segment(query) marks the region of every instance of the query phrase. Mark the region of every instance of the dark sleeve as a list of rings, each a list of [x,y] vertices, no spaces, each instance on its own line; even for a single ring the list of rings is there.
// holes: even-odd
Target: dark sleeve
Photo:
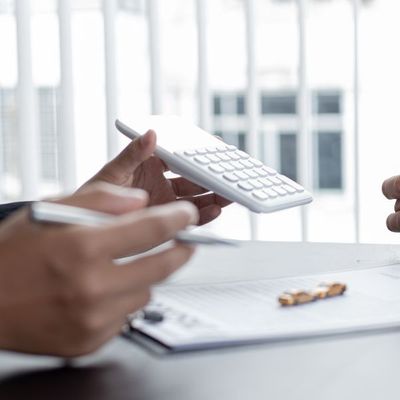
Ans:
[[[18,202],[14,203],[11,203],[0,205],[0,222],[13,213],[21,208],[25,206],[27,206],[32,203],[30,202]]]

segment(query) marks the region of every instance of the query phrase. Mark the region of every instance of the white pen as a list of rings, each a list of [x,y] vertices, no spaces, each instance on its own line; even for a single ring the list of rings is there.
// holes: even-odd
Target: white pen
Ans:
[[[113,222],[116,217],[113,215],[77,207],[61,204],[41,201],[32,203],[30,207],[30,217],[33,221],[41,223],[70,224],[82,225],[86,226],[97,227],[103,226]],[[209,235],[194,233],[184,230],[177,233],[174,239],[180,242],[188,244],[217,245],[222,245],[237,246],[238,242]]]

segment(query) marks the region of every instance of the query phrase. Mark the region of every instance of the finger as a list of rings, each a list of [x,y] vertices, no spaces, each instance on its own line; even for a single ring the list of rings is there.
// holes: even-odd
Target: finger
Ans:
[[[121,328],[126,321],[127,315],[137,312],[148,304],[151,298],[151,294],[149,286],[144,288],[131,290],[127,290],[117,294],[114,293],[113,296],[106,296],[100,307],[97,305],[95,312],[99,314],[99,318],[103,317],[105,329],[107,325]]]
[[[394,208],[395,212],[400,211],[400,199],[396,200]]]
[[[70,347],[67,351],[61,348],[58,354],[60,356],[70,358],[68,357],[73,357],[84,356],[92,353],[97,350],[107,342],[113,338],[117,335],[121,333],[121,329],[124,324],[126,320],[126,316],[116,315],[114,311],[113,318],[107,319],[103,317],[104,321],[102,325],[97,327],[96,330],[89,331],[87,334],[88,338],[81,344],[69,346]]]
[[[382,191],[385,196],[389,199],[395,199],[400,198],[400,176],[394,176],[390,178],[385,180],[382,185]]]
[[[66,198],[58,200],[55,202],[80,207],[112,214],[117,215],[130,212],[145,207],[148,202],[148,195],[144,190],[138,189],[133,189],[120,187],[106,183],[101,182],[88,185],[85,191],[80,192]]]
[[[139,291],[133,290],[126,291],[123,295],[118,296],[116,300],[116,304],[110,303],[111,307],[111,312],[115,312],[115,309],[118,309],[121,315],[124,316],[124,320],[126,320],[126,316],[134,313],[145,307],[149,302],[151,298],[150,292],[150,288],[146,288]]]
[[[202,209],[209,206],[214,205],[216,205],[220,207],[224,207],[232,203],[230,200],[225,199],[225,198],[214,193],[208,193],[210,194],[199,195],[201,196],[189,197],[183,199],[192,202],[198,209]]]
[[[388,229],[393,232],[400,232],[400,212],[390,214],[387,218],[386,223]]]
[[[146,134],[134,140],[118,155],[101,169],[91,180],[101,180],[121,185],[125,183],[132,175],[137,167],[146,160],[154,153],[156,146],[156,135],[153,130],[149,130]]]
[[[136,291],[128,293],[123,296],[117,297],[108,302],[107,306],[100,308],[97,312],[101,313],[100,317],[103,321],[100,327],[95,331],[96,335],[92,338],[90,345],[84,353],[86,354],[92,352],[117,335],[121,333],[121,329],[127,320],[127,315],[131,314],[141,309],[146,306],[150,299],[150,292],[147,288],[139,292]]]
[[[104,280],[107,284],[107,290],[114,295],[123,295],[137,291],[142,291],[164,280],[187,262],[193,254],[194,248],[186,245],[177,243],[172,247],[168,249],[130,262],[107,270],[105,271]]]
[[[184,178],[180,177],[177,178],[174,178],[170,179],[170,182],[176,195],[179,197],[199,195],[210,191]]]
[[[203,225],[209,223],[220,215],[222,211],[220,206],[216,205],[211,205],[203,208],[199,210],[200,218],[199,216],[199,221],[198,225]]]
[[[147,250],[173,238],[179,230],[186,228],[188,225],[197,223],[199,218],[198,211],[190,202],[175,202],[165,205],[152,207],[126,214],[111,225],[90,230],[92,236],[93,246],[101,253],[114,258]]]

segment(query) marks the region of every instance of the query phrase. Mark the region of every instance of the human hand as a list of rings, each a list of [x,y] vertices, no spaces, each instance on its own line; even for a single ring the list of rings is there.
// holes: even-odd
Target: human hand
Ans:
[[[395,212],[390,214],[387,218],[386,222],[387,228],[391,231],[396,232],[400,232],[400,176],[394,176],[387,179],[383,182],[382,187],[382,191],[386,198],[391,199],[395,199],[396,201],[394,207]]]
[[[61,200],[60,203],[72,205],[118,215],[114,223],[101,227],[91,227],[36,224],[29,220],[27,209],[21,210],[0,225],[0,348],[10,350],[67,357],[79,356],[93,351],[119,332],[127,315],[143,307],[150,300],[150,289],[152,285],[166,278],[187,261],[193,253],[194,248],[174,242],[168,249],[130,261],[122,265],[116,265],[113,260],[128,253],[138,253],[173,238],[178,231],[198,221],[198,212],[191,203],[181,202],[160,206],[145,208],[148,196],[141,190],[115,188],[104,184],[92,187],[83,192]]]
[[[191,202],[197,206],[200,215],[199,222],[200,225],[207,223],[216,218],[221,212],[221,208],[231,203],[222,197],[213,193],[207,193],[207,190],[181,177],[168,179],[163,175],[167,170],[167,166],[157,157],[153,155],[156,145],[156,133],[150,129],[146,134],[130,143],[118,156],[108,163],[79,190],[83,190],[89,184],[95,182],[106,182],[121,186],[128,187],[139,188],[145,190],[149,195],[149,205],[157,205],[172,202],[179,199],[183,199]]]

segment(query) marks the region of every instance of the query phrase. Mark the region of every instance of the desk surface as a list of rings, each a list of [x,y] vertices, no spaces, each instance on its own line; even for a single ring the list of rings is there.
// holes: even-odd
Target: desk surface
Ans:
[[[149,353],[122,338],[116,338],[98,352],[90,356],[75,360],[69,364],[56,358],[27,356],[4,352],[0,352],[0,399],[10,400],[27,398],[54,399],[114,399],[161,399],[165,400],[230,399],[364,399],[397,398],[397,381],[400,369],[400,330],[373,334],[275,343],[237,348],[160,357]],[[400,258],[400,247],[380,245],[311,244],[287,243],[259,243],[244,243],[241,249],[202,249],[188,266],[178,274],[171,283],[204,282],[243,279],[252,279],[327,271],[346,268],[352,265],[362,267],[392,262]]]

